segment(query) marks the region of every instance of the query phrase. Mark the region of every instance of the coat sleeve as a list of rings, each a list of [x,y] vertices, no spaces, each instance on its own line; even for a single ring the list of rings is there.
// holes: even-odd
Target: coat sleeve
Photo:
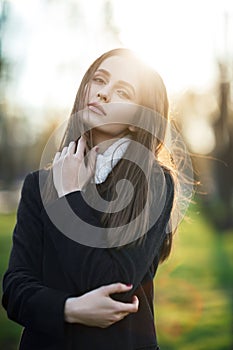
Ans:
[[[143,240],[138,242],[137,241],[118,248],[98,248],[86,247],[86,252],[84,256],[81,284],[83,291],[88,291],[96,288],[102,285],[106,285],[112,283],[119,282],[127,284],[133,284],[133,289],[127,293],[117,295],[117,300],[125,301],[129,301],[136,290],[150,269],[154,261],[158,261],[161,247],[166,235],[166,228],[169,221],[173,203],[174,191],[174,186],[171,174],[165,173],[167,185],[167,191],[165,204],[159,219],[144,236]],[[84,217],[86,212],[90,211],[78,192],[75,192],[67,195],[68,200],[71,206],[76,207],[75,209]],[[92,223],[94,223],[93,219],[96,215],[92,214]],[[77,203],[81,203],[78,211]],[[96,227],[98,223],[96,219]]]
[[[29,329],[36,331],[40,331],[58,337],[63,336],[64,328],[64,306],[65,300],[71,295],[64,291],[49,288],[42,283],[43,236],[43,225],[40,217],[41,209],[39,190],[32,172],[26,176],[21,193],[21,197],[17,213],[17,222],[13,234],[13,245],[10,256],[9,265],[3,279],[3,289],[2,306],[6,309],[8,317],[12,320]]]

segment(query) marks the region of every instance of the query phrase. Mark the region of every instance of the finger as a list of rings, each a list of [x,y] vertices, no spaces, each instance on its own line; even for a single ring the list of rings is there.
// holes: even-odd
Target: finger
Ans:
[[[87,170],[90,175],[94,174],[95,170],[95,168],[97,156],[98,147],[96,147],[92,149],[88,154],[88,163]]]
[[[138,310],[139,304],[139,300],[137,296],[135,294],[132,299],[132,304],[134,305],[136,312]]]
[[[55,156],[53,160],[53,164],[59,159],[61,152],[56,152]]]
[[[119,314],[118,315],[120,320],[121,320],[126,317],[129,313],[127,312],[119,312]]]
[[[75,154],[80,160],[84,158],[84,153],[86,145],[86,142],[83,136],[81,136],[79,140],[77,145],[77,149]]]
[[[66,147],[68,146],[64,147],[61,153],[61,157],[64,157],[66,155],[68,147]]]
[[[75,149],[75,142],[73,141],[72,140],[69,144],[67,151],[67,153],[73,154]]]
[[[132,302],[130,303],[115,302],[118,304],[117,307],[119,311],[119,312],[130,313],[134,313],[138,311],[139,303],[138,297],[134,296]]]
[[[125,312],[120,312],[116,314],[115,313],[115,318],[114,323],[117,322],[121,321],[123,319],[128,315],[130,314]]]
[[[126,292],[132,289],[132,285],[126,285],[122,283],[116,283],[102,287],[104,288],[105,295],[108,295],[116,293]]]

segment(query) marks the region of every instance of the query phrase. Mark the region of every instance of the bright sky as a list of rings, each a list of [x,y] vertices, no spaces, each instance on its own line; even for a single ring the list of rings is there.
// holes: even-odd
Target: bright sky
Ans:
[[[119,42],[108,33],[104,27],[102,17],[105,0],[79,0],[60,1],[30,0],[10,0],[11,7],[10,16],[10,21],[7,27],[7,45],[5,51],[15,65],[13,71],[14,80],[8,91],[9,96],[14,96],[15,102],[22,105],[40,108],[47,106],[66,107],[71,108],[78,85],[82,75],[92,61],[100,54],[114,47],[119,46]],[[112,0],[113,16],[111,23],[119,30],[119,36],[123,45],[134,50],[160,73],[164,79],[170,94],[184,91],[189,88],[194,88],[199,91],[207,89],[213,84],[217,75],[216,64],[216,58],[221,57],[227,52],[229,57],[233,55],[233,8],[231,0],[147,0],[140,1],[131,0]],[[224,26],[224,14],[228,14],[228,26]],[[72,3],[72,7],[68,7],[68,3]]]
[[[177,91],[189,87],[205,88],[213,81],[216,67],[215,62],[216,58],[222,56],[225,50],[231,51],[231,59],[233,52],[233,8],[231,0],[161,0],[146,0],[140,1],[126,0],[119,0],[114,2],[115,6],[117,23],[120,23],[122,41],[126,44],[134,48],[146,61],[157,69],[161,73],[168,85],[171,91]],[[226,13],[228,16],[228,26],[227,31],[228,39],[227,48],[224,40],[224,32],[227,28],[224,24],[224,17]]]

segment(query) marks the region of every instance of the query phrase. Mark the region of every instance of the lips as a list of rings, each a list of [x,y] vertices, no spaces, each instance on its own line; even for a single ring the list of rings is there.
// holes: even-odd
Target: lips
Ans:
[[[106,116],[106,113],[103,107],[99,103],[95,102],[90,102],[92,103],[88,103],[88,109],[99,115]]]

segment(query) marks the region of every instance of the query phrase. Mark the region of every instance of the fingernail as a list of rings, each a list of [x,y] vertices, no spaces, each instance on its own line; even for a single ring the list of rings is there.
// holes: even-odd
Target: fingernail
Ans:
[[[134,285],[130,284],[126,284],[127,287],[132,287]]]

